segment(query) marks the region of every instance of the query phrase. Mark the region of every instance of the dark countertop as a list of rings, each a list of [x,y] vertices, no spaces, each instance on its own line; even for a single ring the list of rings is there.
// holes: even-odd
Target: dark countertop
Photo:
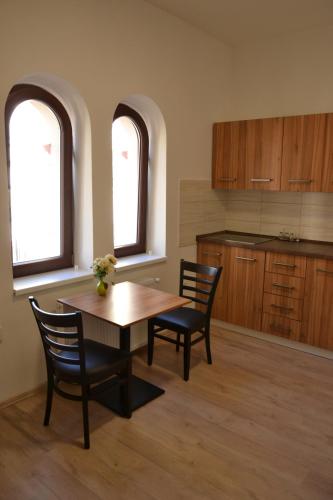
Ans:
[[[318,258],[329,259],[333,260],[333,243],[304,240],[299,242],[287,241],[282,241],[278,239],[274,239],[261,243],[251,245],[244,243],[227,241],[222,238],[225,233],[233,233],[238,235],[251,236],[264,236],[248,233],[242,233],[228,230],[230,231],[223,231],[215,233],[200,235],[196,237],[197,241],[205,241],[215,243],[219,243],[228,246],[233,246],[257,250],[280,253],[291,254],[309,257]],[[271,236],[267,236],[267,238],[275,238]]]

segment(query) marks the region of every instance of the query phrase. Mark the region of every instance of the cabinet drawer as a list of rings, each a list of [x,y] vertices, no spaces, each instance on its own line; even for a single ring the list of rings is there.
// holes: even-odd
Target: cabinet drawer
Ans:
[[[199,242],[197,249],[197,262],[206,265],[215,266],[217,267],[223,264],[225,249],[225,247],[220,244],[213,243],[209,242]]]
[[[262,320],[262,331],[275,335],[286,338],[298,341],[299,339],[300,341],[301,322],[287,318],[266,313],[263,313]]]
[[[263,306],[263,312],[271,314],[285,317],[296,320],[301,320],[302,318],[303,300],[294,299],[287,297],[280,296],[267,293],[264,293]]]
[[[265,274],[264,291],[276,295],[280,295],[298,299],[302,299],[304,296],[304,286],[305,280],[302,278],[274,273],[270,273],[266,272]]]
[[[306,269],[306,257],[284,254],[277,253],[267,252],[266,257],[266,271],[278,274],[282,274],[290,276],[305,277]]]

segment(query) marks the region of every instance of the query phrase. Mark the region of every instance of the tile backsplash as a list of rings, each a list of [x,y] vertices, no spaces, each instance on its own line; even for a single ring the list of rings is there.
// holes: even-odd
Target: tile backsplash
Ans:
[[[225,229],[271,235],[277,235],[282,231],[292,232],[300,238],[333,242],[333,193],[301,193],[257,191],[227,191],[211,189],[211,180],[180,180],[180,211],[179,246],[194,245],[196,235]]]

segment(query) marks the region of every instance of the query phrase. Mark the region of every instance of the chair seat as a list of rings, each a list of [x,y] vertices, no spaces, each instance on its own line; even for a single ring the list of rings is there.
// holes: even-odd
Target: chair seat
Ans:
[[[86,373],[89,384],[96,383],[115,373],[116,364],[122,365],[124,361],[132,356],[128,353],[101,343],[88,339],[84,339]],[[54,360],[53,364],[56,376],[63,381],[80,383],[80,365],[73,365]],[[78,359],[78,352],[62,351],[61,355],[69,359]]]
[[[192,333],[197,331],[204,327],[206,322],[206,315],[200,311],[187,307],[183,307],[166,313],[163,313],[153,318],[153,324],[161,327],[184,334],[188,332]]]

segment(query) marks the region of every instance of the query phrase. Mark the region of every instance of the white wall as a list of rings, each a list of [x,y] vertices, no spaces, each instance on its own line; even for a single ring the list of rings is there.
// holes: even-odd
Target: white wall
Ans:
[[[14,83],[29,75],[38,73],[55,75],[77,89],[86,104],[91,124],[92,168],[93,244],[94,256],[104,254],[112,249],[112,228],[110,129],[114,110],[118,102],[130,95],[137,94],[148,96],[158,105],[164,115],[167,137],[167,263],[153,266],[125,276],[130,279],[145,276],[161,276],[161,288],[176,291],[180,250],[177,245],[179,212],[178,189],[179,178],[208,178],[210,174],[211,136],[211,122],[230,117],[230,100],[231,52],[222,44],[140,0],[56,0],[2,0],[1,5],[0,30],[0,55],[1,67],[0,90],[0,114],[4,117],[4,106],[9,91]],[[4,330],[4,341],[0,345],[0,402],[32,389],[45,378],[40,342],[26,298],[12,296],[12,286],[6,156],[5,151],[4,124],[0,119],[0,323]],[[57,297],[70,295],[93,285],[89,282],[84,285],[63,286],[37,294],[43,307],[54,308]]]

